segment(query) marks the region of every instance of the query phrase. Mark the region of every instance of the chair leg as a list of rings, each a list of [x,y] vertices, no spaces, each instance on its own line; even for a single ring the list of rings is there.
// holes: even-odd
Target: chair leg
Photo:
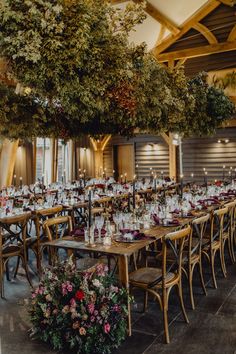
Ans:
[[[180,281],[177,285],[178,289],[178,294],[181,308],[184,318],[186,322],[186,323],[190,323],[189,322],[186,312],[183,299],[182,287],[181,280]]]
[[[31,282],[28,270],[28,266],[25,258],[22,254],[20,257],[21,257],[23,267],[24,267],[26,275],[26,277],[31,287],[33,288],[32,282]]]
[[[167,295],[166,288],[163,292],[163,320],[164,324],[165,340],[168,345],[170,342],[169,332],[168,321],[168,314],[167,299]]]
[[[225,246],[224,248],[225,243],[221,248],[220,246],[220,263],[222,272],[224,277],[226,278],[227,274],[226,273],[226,267],[224,254],[224,250]]]
[[[200,258],[200,262],[198,264],[200,279],[202,288],[205,295],[207,295],[206,287],[205,284],[203,274],[202,264],[202,260]]]
[[[231,261],[232,265],[234,262],[234,258],[233,254],[232,245],[231,234],[230,236],[227,240],[228,252],[230,256]]]
[[[143,312],[146,312],[147,308],[148,298],[148,291],[145,291],[144,294],[143,308]]]
[[[191,267],[191,264],[189,267],[188,277],[189,285],[190,297],[192,309],[194,310],[195,308],[193,293],[193,283],[192,285],[193,277],[193,272],[194,268]]]
[[[234,240],[235,236],[234,235],[235,231],[233,230],[231,234],[231,239],[230,237],[231,245],[231,249],[233,260],[234,264],[236,260],[235,256],[234,245]]]
[[[14,278],[16,278],[18,272],[20,261],[20,257],[18,255],[17,259],[17,262],[14,274]]]
[[[215,252],[212,251],[210,256],[211,272],[212,272],[213,284],[214,288],[217,288],[217,285],[215,273],[214,263],[215,259]]]
[[[2,261],[1,259],[0,266],[0,286],[1,298],[5,298],[4,291],[4,266]]]
[[[9,268],[8,259],[5,264],[6,274],[7,281],[11,281],[9,272]]]

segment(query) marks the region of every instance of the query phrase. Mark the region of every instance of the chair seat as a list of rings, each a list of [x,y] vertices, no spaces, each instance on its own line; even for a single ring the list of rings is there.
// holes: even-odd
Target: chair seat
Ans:
[[[216,249],[220,248],[220,241],[218,240],[214,241],[213,241],[212,245],[212,249]],[[209,250],[210,246],[210,244],[208,244],[203,247],[203,251],[205,251]]]
[[[3,257],[5,257],[5,258],[10,256],[19,255],[17,254],[21,253],[22,247],[17,245],[9,244],[4,247],[3,246],[2,253]]]
[[[224,240],[229,238],[229,232],[223,232],[223,236],[222,234]]]
[[[151,283],[160,278],[160,282],[155,286],[159,288],[162,284],[161,279],[162,281],[162,269],[158,268],[144,267],[146,268],[141,268],[129,274],[129,277],[130,283],[138,284],[142,284],[145,288],[146,285],[146,287]],[[172,282],[179,277],[174,273],[170,272],[166,274],[166,283],[168,283]]]

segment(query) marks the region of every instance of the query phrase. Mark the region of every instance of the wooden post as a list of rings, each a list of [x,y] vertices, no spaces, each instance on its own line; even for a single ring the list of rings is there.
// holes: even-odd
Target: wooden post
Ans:
[[[11,141],[7,139],[4,139],[2,147],[1,155],[0,160],[0,169],[1,173],[0,177],[0,181],[1,189],[3,186],[7,186],[11,185],[12,181],[14,168],[16,159],[16,155],[19,142],[19,140]]]
[[[173,143],[173,134],[171,133],[170,132],[168,136],[166,133],[162,133],[161,135],[162,137],[168,145],[169,149],[169,174],[170,178],[174,178],[176,180],[177,175],[176,162],[176,147]]]
[[[95,151],[94,154],[94,164],[95,176],[98,177],[100,176],[101,169],[102,167],[102,171],[104,170],[103,159],[103,152],[105,148],[111,137],[111,135],[106,135],[101,141],[96,140],[90,137],[90,139]]]

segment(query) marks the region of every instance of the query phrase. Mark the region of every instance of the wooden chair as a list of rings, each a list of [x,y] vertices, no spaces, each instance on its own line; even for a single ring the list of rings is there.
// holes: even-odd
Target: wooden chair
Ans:
[[[27,238],[27,247],[33,251],[36,257],[37,263],[37,269],[39,274],[41,274],[42,248],[43,244],[48,241],[48,239],[45,234],[46,233],[42,232],[43,228],[43,223],[48,219],[56,217],[58,214],[62,212],[63,208],[60,204],[56,206],[52,207],[34,211],[34,215],[33,220],[34,218],[36,236]]]
[[[198,266],[199,274],[202,288],[205,295],[207,294],[203,276],[202,261],[202,244],[210,218],[210,214],[197,218],[192,221],[192,232],[190,235],[188,245],[188,250],[185,252],[184,250],[184,261],[186,261],[187,269],[187,274],[189,285],[190,293],[190,297],[192,309],[196,309],[195,308],[193,293],[193,275],[195,267]]]
[[[219,253],[220,259],[220,263],[222,271],[224,277],[226,277],[226,273],[224,257],[223,246],[223,236],[224,220],[225,216],[228,212],[228,208],[224,206],[224,208],[213,211],[210,222],[210,233],[204,240],[205,244],[202,249],[202,254],[206,256],[211,266],[211,271],[213,280],[213,284],[216,289],[217,285],[215,273],[215,257],[217,253]]]
[[[182,291],[182,260],[184,243],[186,239],[190,237],[191,233],[191,228],[189,225],[187,228],[167,234],[163,239],[162,248],[162,268],[147,267],[141,268],[129,274],[129,280],[131,288],[139,288],[145,291],[145,298],[144,307],[146,310],[148,295],[149,293],[155,296],[158,301],[163,314],[165,337],[166,342],[170,343],[168,324],[168,302],[171,289],[176,285],[178,289],[178,294],[182,311],[186,322],[189,323],[184,305]],[[175,259],[167,268],[167,249],[171,249],[174,255]],[[178,243],[178,247],[174,246]]]
[[[71,233],[73,229],[72,224],[72,220],[71,216],[59,216],[61,217],[57,217],[46,220],[43,224],[43,227],[45,234],[46,237],[49,242],[56,239],[62,238],[63,236],[68,236],[69,233]],[[49,247],[48,249],[49,259],[49,263],[54,262],[56,258],[56,254],[53,249]],[[45,245],[42,245],[42,248],[48,247],[47,246],[45,241]],[[65,230],[68,234],[66,235],[65,234]]]
[[[228,214],[226,214],[226,217],[224,221],[223,236],[223,250],[225,250],[226,243],[227,243],[229,255],[233,264],[235,262],[234,245],[235,222],[236,202],[236,200],[231,202],[224,205],[228,208]]]
[[[27,261],[26,229],[27,225],[30,218],[30,213],[23,213],[25,214],[9,217],[1,218],[0,227],[0,285],[1,297],[4,298],[4,273],[8,260],[13,257],[18,257],[17,264],[15,272],[14,277],[16,277],[20,259],[21,259],[23,267],[25,271],[27,280],[32,288],[32,284],[29,275]],[[7,230],[7,235],[2,234],[3,229]],[[11,227],[14,226],[14,228]]]

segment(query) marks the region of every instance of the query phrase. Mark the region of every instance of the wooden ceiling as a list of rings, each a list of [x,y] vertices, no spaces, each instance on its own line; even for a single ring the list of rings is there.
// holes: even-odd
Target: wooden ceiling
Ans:
[[[171,68],[181,65],[185,62],[185,66],[188,67],[192,60],[199,58],[200,62],[202,57],[206,57],[216,65],[223,66],[222,60],[227,56],[219,56],[220,53],[232,52],[236,51],[236,0],[209,0],[190,16],[185,22],[178,26],[175,23],[174,19],[170,19],[161,12],[147,0],[145,11],[161,25],[161,29],[155,46],[152,51],[159,61],[165,63]],[[227,63],[228,67],[236,67],[235,55],[231,55],[231,61]],[[167,29],[171,33],[164,39],[164,34]],[[125,2],[120,0],[111,0],[115,4]],[[132,0],[137,3],[142,2],[139,0]],[[219,62],[215,63],[215,59],[221,60]],[[204,70],[204,66],[200,69]],[[191,71],[189,67],[187,71]]]

